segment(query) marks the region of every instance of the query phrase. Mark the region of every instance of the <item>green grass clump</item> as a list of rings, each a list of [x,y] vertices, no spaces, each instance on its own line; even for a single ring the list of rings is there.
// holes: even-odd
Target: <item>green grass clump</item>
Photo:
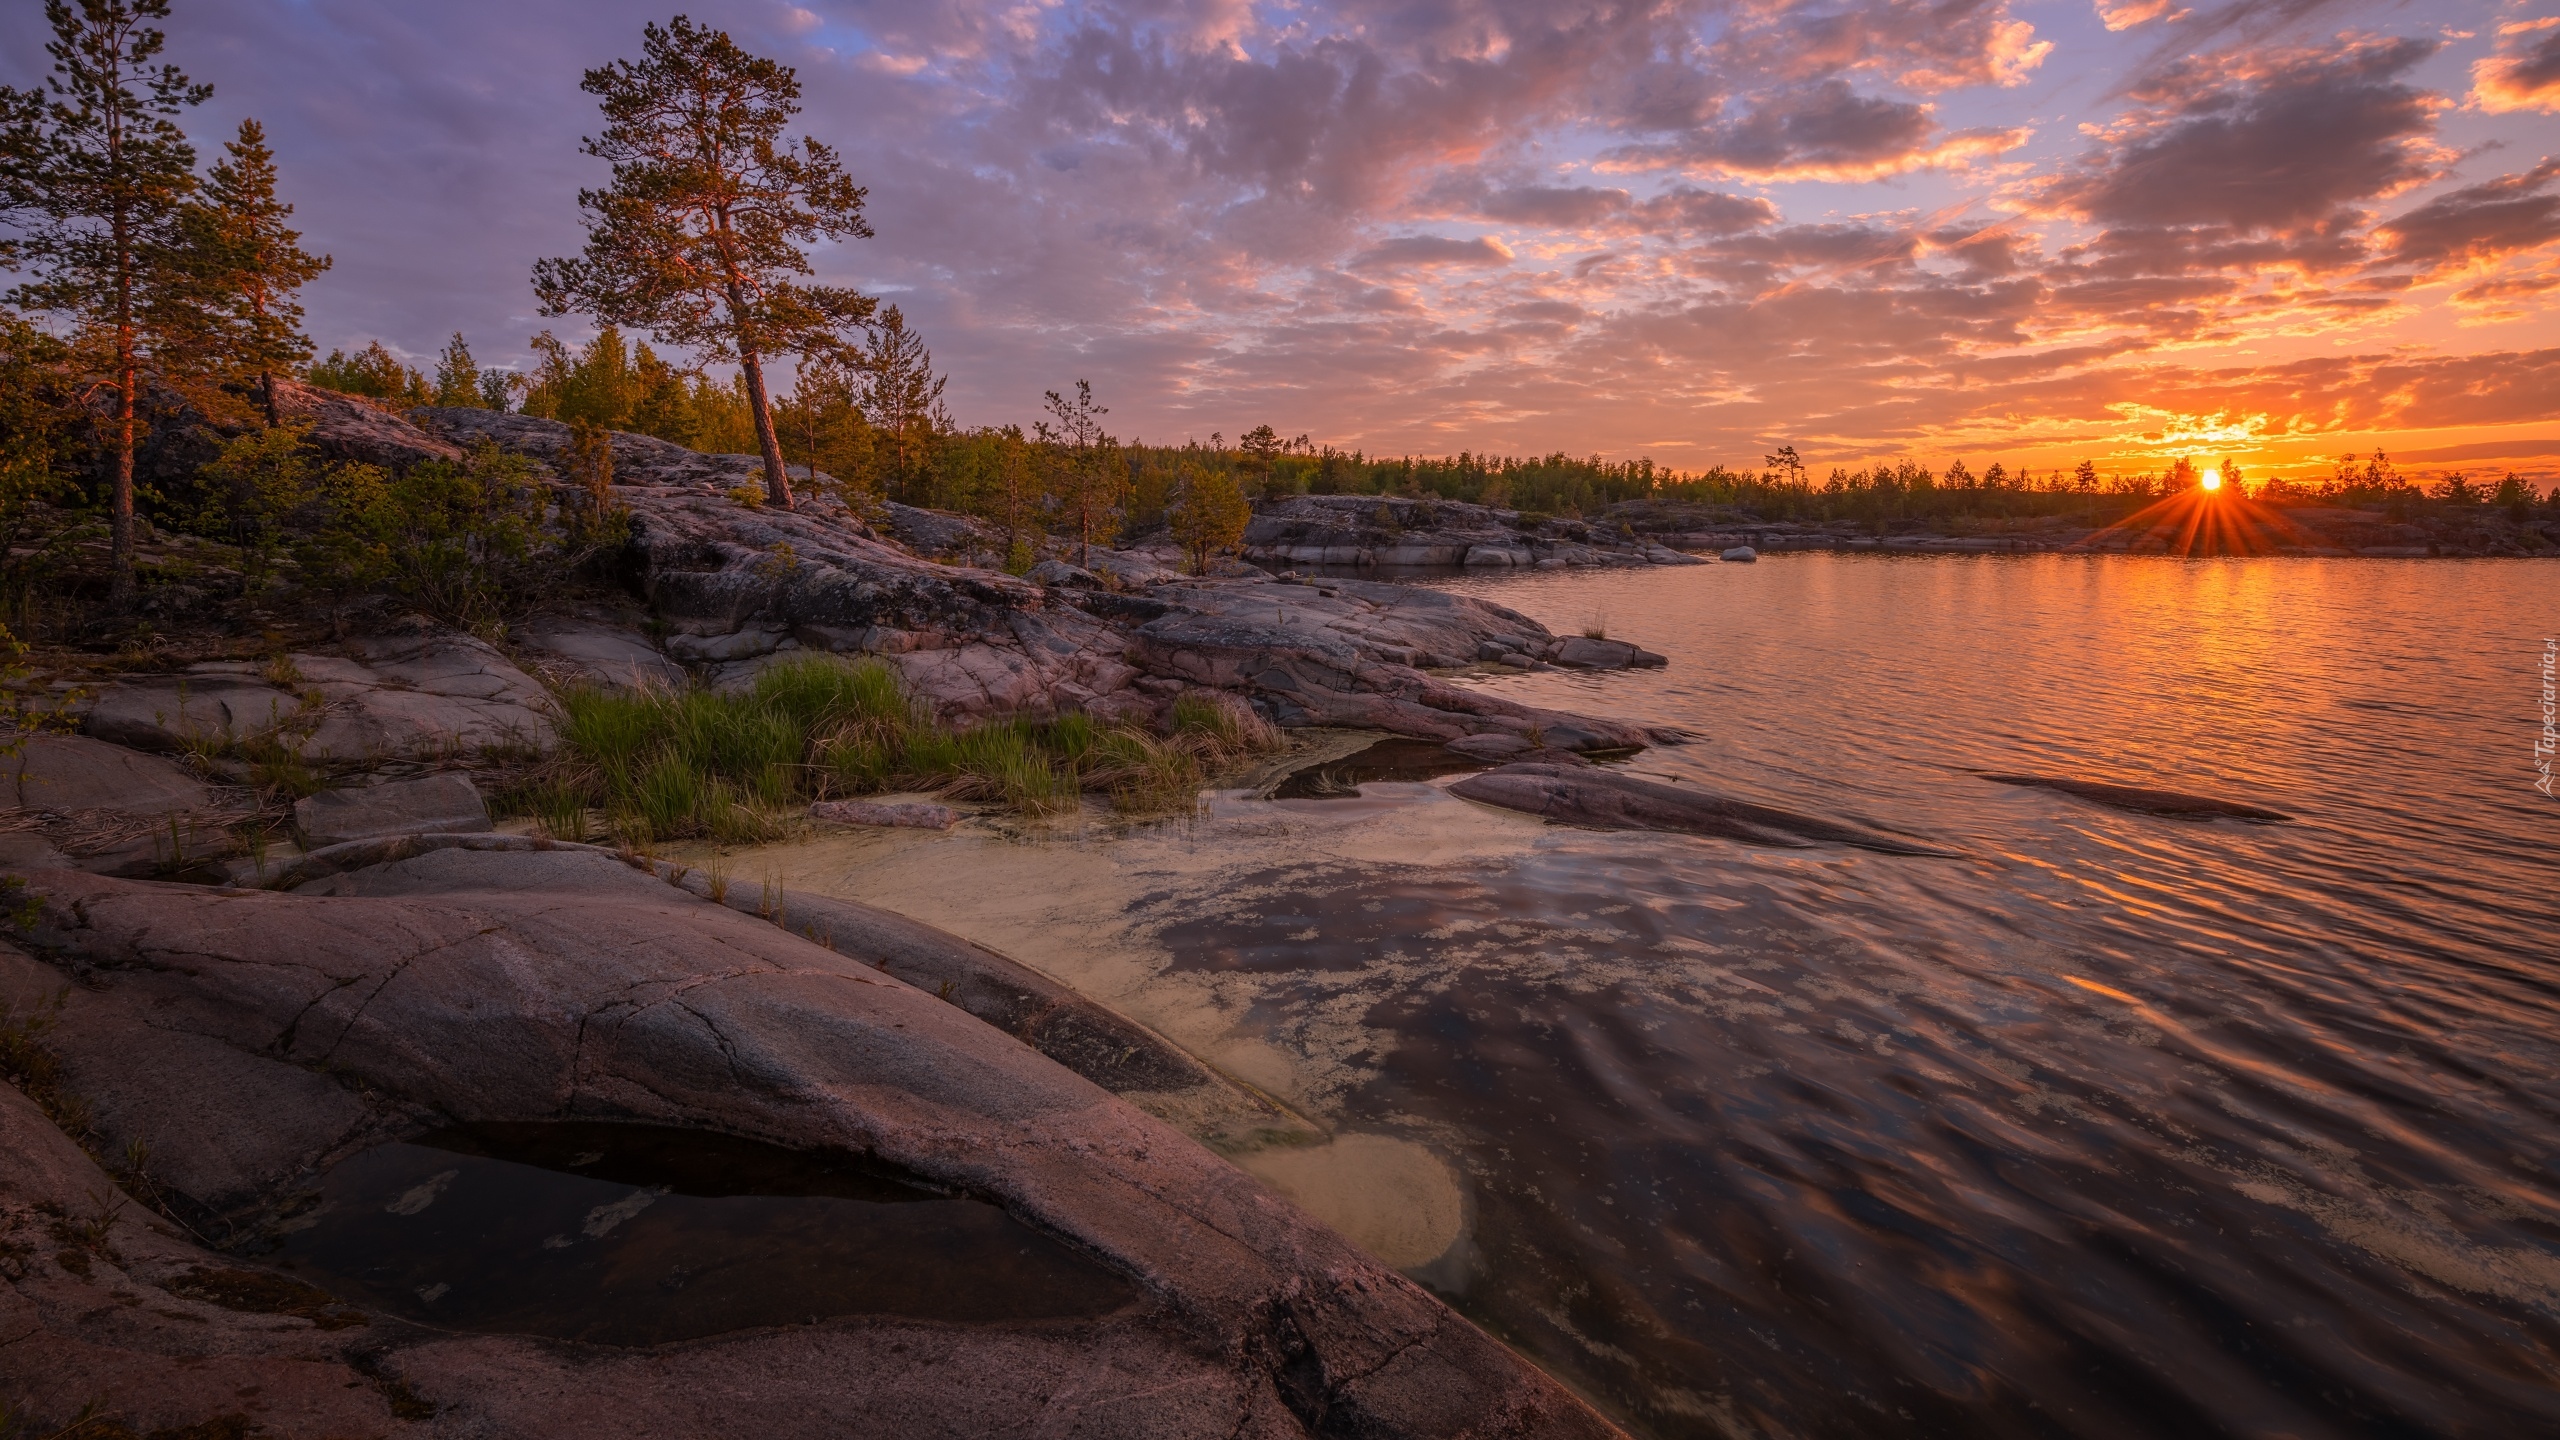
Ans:
[[[1186,696],[1175,705],[1171,735],[1163,738],[1075,713],[1044,721],[994,720],[956,731],[937,722],[883,662],[813,654],[771,664],[744,691],[571,689],[560,696],[562,756],[506,798],[512,810],[534,816],[554,837],[585,838],[590,812],[601,810],[614,836],[634,846],[698,836],[725,843],[757,843],[783,835],[791,813],[811,799],[910,788],[1005,804],[1033,818],[1071,812],[1087,791],[1102,793],[1124,814],[1167,814],[1193,804],[1210,768],[1272,745],[1274,732],[1238,703]]]

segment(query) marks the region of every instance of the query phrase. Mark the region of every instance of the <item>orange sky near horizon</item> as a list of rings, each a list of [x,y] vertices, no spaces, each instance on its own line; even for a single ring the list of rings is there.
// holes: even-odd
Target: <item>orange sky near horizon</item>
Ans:
[[[807,133],[836,146],[869,193],[876,238],[816,253],[817,275],[897,302],[951,376],[947,402],[961,424],[1029,423],[1044,393],[1089,377],[1119,435],[1169,443],[1263,425],[1369,454],[1554,453],[1750,468],[1791,443],[1816,473],[1886,461],[2143,473],[2185,457],[2302,479],[2381,448],[2407,473],[2560,476],[2560,0],[1090,0],[705,0],[694,15],[798,69]],[[458,329],[486,364],[526,364],[536,330],[579,338],[583,323],[534,313],[531,264],[578,248],[577,190],[604,177],[577,145],[597,120],[579,72],[636,48],[649,8],[624,0],[388,7],[348,0],[196,0],[170,20],[170,56],[217,90],[188,126],[208,142],[250,114],[265,122],[307,241],[337,261],[305,296],[322,351],[379,339],[423,367]],[[40,79],[42,15],[30,5],[0,15],[0,82]]]

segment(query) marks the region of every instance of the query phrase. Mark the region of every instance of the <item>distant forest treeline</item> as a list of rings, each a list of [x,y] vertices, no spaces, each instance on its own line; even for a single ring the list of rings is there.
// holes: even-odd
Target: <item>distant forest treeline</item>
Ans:
[[[1868,521],[2065,517],[2107,521],[2199,484],[2208,467],[2252,497],[2275,503],[2387,507],[2499,505],[2523,518],[2544,496],[2517,475],[2482,484],[2457,471],[2424,480],[2405,474],[2383,453],[2343,456],[2319,479],[2254,478],[2239,461],[2178,460],[2159,472],[2102,474],[2094,462],[2039,473],[1994,462],[1978,473],[1960,459],[1937,471],[1907,459],[1816,475],[1787,447],[1758,470],[1679,471],[1642,459],[1478,455],[1372,457],[1259,428],[1174,447],[1096,437],[1121,485],[1111,512],[1115,534],[1144,534],[1164,525],[1186,464],[1228,479],[1251,498],[1337,494],[1424,497],[1583,517],[1624,501],[1667,500],[1723,507],[1762,521]],[[941,407],[930,355],[893,306],[859,365],[814,373],[775,403],[776,424],[787,460],[834,476],[856,500],[881,499],[962,512],[1034,533],[1062,519],[1043,474],[1061,466],[1074,442],[1056,425],[960,428]],[[378,342],[351,356],[337,352],[308,370],[314,384],[404,405],[480,406],[646,434],[710,453],[750,453],[756,444],[743,387],[672,362],[609,327],[574,350],[545,331],[531,342],[539,360],[531,373],[478,368],[463,336],[453,335],[431,374],[405,365]]]

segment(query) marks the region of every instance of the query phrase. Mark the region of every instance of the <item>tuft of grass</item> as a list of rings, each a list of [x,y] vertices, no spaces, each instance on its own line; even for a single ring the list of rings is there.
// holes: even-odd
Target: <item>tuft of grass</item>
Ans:
[[[1598,641],[1607,639],[1607,616],[1603,613],[1594,615],[1585,621],[1580,632],[1584,638]]]
[[[590,837],[588,795],[578,787],[561,779],[554,778],[535,784],[512,798],[514,807],[533,818],[547,838],[583,844]]]
[[[521,787],[510,803],[559,836],[582,835],[588,811],[603,811],[612,834],[629,847],[690,836],[743,845],[781,837],[807,799],[911,788],[1003,804],[1035,818],[1072,812],[1087,791],[1106,794],[1123,814],[1165,813],[1192,805],[1208,768],[1274,745],[1277,733],[1241,704],[1223,696],[1183,696],[1164,738],[1074,713],[1043,721],[1001,719],[959,730],[939,723],[885,663],[811,653],[777,661],[743,691],[573,689],[560,696],[561,753]]]
[[[288,740],[281,731],[269,731],[240,742],[236,748],[249,767],[249,781],[264,802],[299,800],[323,789],[325,782],[320,773],[305,760],[300,743]]]
[[[1237,699],[1212,692],[1192,691],[1177,697],[1172,709],[1172,728],[1176,739],[1187,739],[1210,747],[1217,759],[1234,759],[1275,748],[1279,742],[1276,730]]]
[[[1107,732],[1096,743],[1085,776],[1109,791],[1115,809],[1126,815],[1156,815],[1186,812],[1195,808],[1206,776],[1199,758],[1177,744],[1134,731],[1122,730]]]

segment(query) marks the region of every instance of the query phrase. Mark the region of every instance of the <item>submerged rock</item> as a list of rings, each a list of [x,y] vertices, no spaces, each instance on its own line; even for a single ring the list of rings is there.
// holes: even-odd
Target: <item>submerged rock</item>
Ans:
[[[2123,810],[2181,818],[2234,818],[2265,822],[2286,822],[2294,818],[2281,812],[2241,803],[2152,788],[2133,787],[2064,778],[2016,774],[1982,773],[1981,778],[1992,783],[2054,790]]]
[[[1945,856],[1949,852],[1859,826],[1816,818],[1677,785],[1653,782],[1599,767],[1523,763],[1470,776],[1449,786],[1451,793],[1486,804],[1542,816],[1554,822],[1597,829],[1661,831],[1727,838],[1763,845],[1796,848],[1836,844],[1906,855]]]
[[[69,994],[59,1038],[108,1149],[145,1137],[139,1116],[184,1114],[187,1182],[162,1197],[207,1235],[293,1213],[326,1156],[443,1127],[578,1118],[718,1131],[790,1148],[866,1155],[937,1185],[987,1198],[1136,1282],[1136,1307],[1101,1317],[921,1323],[865,1314],[640,1349],[416,1328],[191,1243],[150,1219],[11,1089],[0,1086],[0,1224],[42,1227],[41,1206],[100,1218],[86,1247],[45,1245],[0,1294],[0,1384],[46,1421],[104,1393],[138,1429],[208,1424],[255,1385],[266,1434],[816,1437],[861,1426],[904,1435],[1611,1436],[1605,1420],[1408,1281],[1326,1231],[1169,1126],[879,966],[706,901],[594,851],[500,856],[451,847],[326,882],[336,895],[224,891],[41,872],[39,937],[92,981]],[[61,970],[5,952],[12,995],[58,985]],[[236,1273],[217,1293],[283,1298],[228,1310],[195,1274]]]
[[[1632,668],[1660,668],[1668,665],[1667,658],[1625,642],[1584,636],[1566,637],[1556,644],[1546,658],[1555,665],[1575,669],[1609,670]]]

